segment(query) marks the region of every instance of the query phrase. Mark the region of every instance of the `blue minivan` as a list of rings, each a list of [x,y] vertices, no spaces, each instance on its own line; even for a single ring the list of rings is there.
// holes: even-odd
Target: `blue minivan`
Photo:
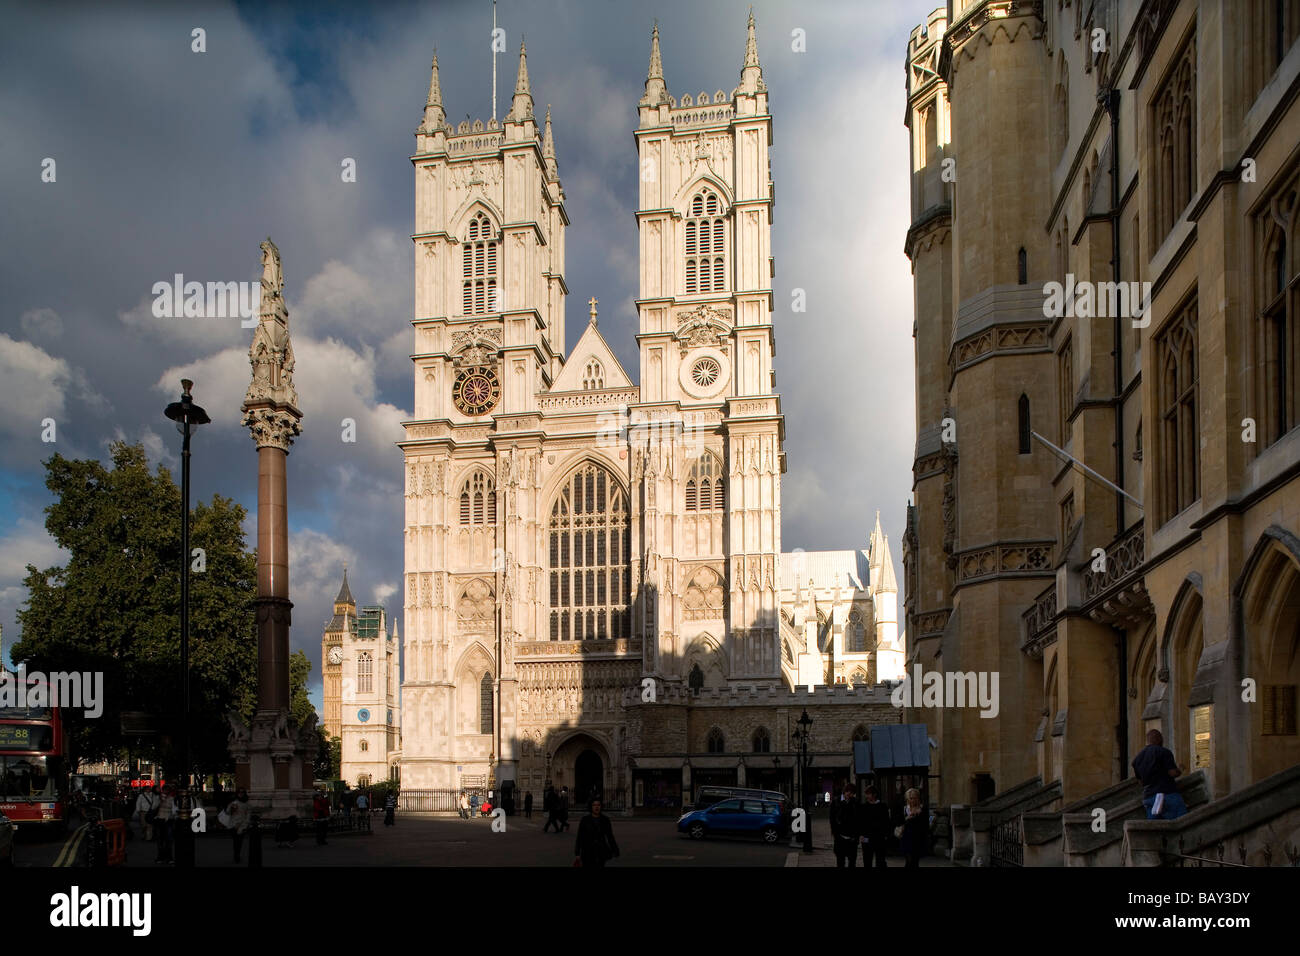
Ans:
[[[785,823],[781,804],[771,799],[731,798],[713,804],[705,808],[684,813],[678,821],[677,830],[695,839],[702,839],[709,834],[760,835],[765,843],[774,844],[780,839]]]

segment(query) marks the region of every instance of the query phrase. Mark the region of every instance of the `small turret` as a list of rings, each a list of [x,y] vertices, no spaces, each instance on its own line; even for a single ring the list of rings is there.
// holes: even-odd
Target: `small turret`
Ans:
[[[430,86],[424,114],[424,119],[422,131],[430,135],[442,130],[446,120],[446,115],[442,104],[437,56],[435,50],[432,60]]]
[[[517,79],[511,109],[506,118],[506,122],[521,123],[535,119],[526,62],[526,45],[521,41]]]
[[[545,121],[543,143],[543,156],[547,178],[550,182],[558,180],[558,169],[556,161],[551,120],[551,108],[548,103]]]
[[[751,8],[748,19],[746,51],[741,76],[741,82],[737,92],[746,94],[765,93],[766,89],[759,60],[756,41],[755,19]]]
[[[656,21],[653,29],[648,74],[645,83],[645,92],[638,106],[655,108],[661,105],[667,105],[669,97],[664,79],[659,37],[659,33]]]

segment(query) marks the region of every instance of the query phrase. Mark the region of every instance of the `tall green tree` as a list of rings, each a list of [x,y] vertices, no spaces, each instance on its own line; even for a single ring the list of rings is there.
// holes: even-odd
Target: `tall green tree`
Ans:
[[[142,445],[117,442],[111,446],[111,468],[96,460],[71,460],[57,454],[46,462],[46,484],[56,501],[45,509],[47,531],[69,555],[66,565],[41,569],[27,565],[27,602],[18,614],[23,636],[10,653],[30,670],[103,671],[106,700],[101,718],[87,719],[78,711],[66,711],[73,760],[98,760],[116,756],[130,743],[139,752],[174,762],[181,744],[182,699],[179,662],[180,492],[169,471],[160,465],[151,473]],[[203,570],[190,566],[191,741],[195,768],[210,771],[227,767],[225,714],[233,710],[250,719],[255,704],[256,634],[253,606],[256,584],[255,555],[246,549],[241,526],[247,512],[232,500],[215,494],[209,502],[197,502],[191,510],[191,548],[203,549]],[[119,720],[124,711],[142,711],[155,715],[161,736],[139,742],[124,739]]]

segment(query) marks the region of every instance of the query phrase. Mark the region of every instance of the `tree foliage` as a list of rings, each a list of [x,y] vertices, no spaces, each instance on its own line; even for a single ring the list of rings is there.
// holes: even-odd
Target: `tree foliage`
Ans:
[[[182,711],[179,619],[181,492],[164,466],[151,473],[142,445],[117,442],[111,447],[111,468],[96,460],[71,460],[57,454],[46,462],[46,484],[56,501],[45,509],[47,530],[68,555],[67,564],[43,569],[27,565],[27,602],[18,614],[23,634],[11,654],[31,671],[103,671],[105,698],[102,717],[88,720],[78,711],[66,712],[73,760],[108,759],[132,744],[136,752],[174,761],[179,749]],[[245,548],[242,524],[247,511],[232,500],[215,494],[209,502],[197,502],[191,510],[191,548],[204,548],[206,570],[190,574],[191,741],[195,768],[213,770],[227,766],[225,714],[233,710],[250,719],[255,704],[256,636],[253,603],[256,587],[256,556]],[[155,716],[160,736],[129,742],[121,733],[120,718],[123,711],[144,711]]]

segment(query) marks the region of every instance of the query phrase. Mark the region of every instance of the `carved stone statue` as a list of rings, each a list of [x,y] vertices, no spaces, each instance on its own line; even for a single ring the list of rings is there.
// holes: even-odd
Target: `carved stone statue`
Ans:
[[[230,732],[228,736],[228,744],[248,743],[250,736],[248,729],[236,713],[232,712],[227,715],[227,720],[230,727]]]
[[[285,740],[290,739],[289,722],[289,711],[286,709],[281,709],[277,715],[272,730],[272,738],[278,740]]]

